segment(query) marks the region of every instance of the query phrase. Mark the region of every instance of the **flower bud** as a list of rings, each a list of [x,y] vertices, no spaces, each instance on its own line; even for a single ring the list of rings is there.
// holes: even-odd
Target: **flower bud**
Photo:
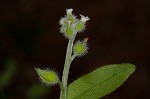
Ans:
[[[74,23],[78,20],[76,18],[72,13],[73,9],[69,8],[71,9],[67,9],[66,11],[66,15],[63,19],[62,17],[59,22],[61,26],[60,31],[60,32],[64,34],[64,36],[68,38],[72,37],[73,34],[75,30]]]
[[[61,34],[62,32],[66,38],[70,38],[72,35],[74,31],[73,27],[70,25],[63,25],[65,26],[61,26],[60,30]]]
[[[67,15],[71,15],[73,10],[71,7],[70,9],[68,9],[66,10],[67,14]]]
[[[82,56],[86,54],[88,49],[87,44],[87,40],[82,40],[84,41],[77,41],[74,46],[73,50],[76,55],[78,56]]]
[[[67,9],[66,12],[67,15],[66,16],[67,21],[70,21],[71,24],[75,22],[76,18],[72,13],[73,9],[71,8],[69,9]]]
[[[79,32],[82,32],[85,28],[85,24],[87,20],[88,22],[89,18],[82,15],[80,15],[81,17],[80,21],[77,22],[76,25],[75,29]]]
[[[85,24],[83,22],[79,21],[77,22],[75,27],[76,31],[80,32],[84,30],[85,28]]]
[[[35,68],[36,71],[39,76],[40,79],[44,84],[49,85],[54,85],[58,83],[59,79],[59,78],[56,72],[52,70],[45,70],[47,69],[43,70],[39,68]]]
[[[68,25],[66,28],[66,29],[65,33],[68,38],[70,38],[72,36],[73,32],[73,28],[72,27]]]
[[[85,23],[86,21],[90,20],[88,16],[84,17],[86,16],[80,15],[81,17],[81,22]]]

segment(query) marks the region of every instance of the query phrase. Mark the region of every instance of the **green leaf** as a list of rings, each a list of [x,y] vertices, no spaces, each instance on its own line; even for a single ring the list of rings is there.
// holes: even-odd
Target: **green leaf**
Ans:
[[[124,64],[114,64],[101,67],[88,74],[87,74],[71,83],[68,88],[68,99],[98,99],[114,91],[115,90],[124,83],[124,82],[135,70],[135,65],[127,63],[122,63]]]

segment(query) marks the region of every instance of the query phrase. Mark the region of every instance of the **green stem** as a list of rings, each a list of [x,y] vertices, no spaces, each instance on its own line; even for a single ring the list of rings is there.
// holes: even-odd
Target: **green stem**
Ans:
[[[69,71],[72,60],[72,53],[73,45],[76,34],[75,32],[75,35],[71,36],[73,37],[69,39],[69,42],[67,48],[66,57],[64,67],[62,79],[63,90],[61,90],[60,99],[67,99],[67,88],[68,90],[67,86],[68,80]]]
[[[60,87],[61,90],[64,90],[63,87],[62,83],[59,79],[58,83]]]
[[[77,55],[78,54],[74,53],[71,58],[71,61],[73,61]]]

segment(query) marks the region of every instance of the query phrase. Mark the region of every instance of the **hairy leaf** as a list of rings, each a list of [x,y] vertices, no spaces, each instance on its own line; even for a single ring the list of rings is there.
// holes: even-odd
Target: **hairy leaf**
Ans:
[[[88,74],[87,74],[71,83],[68,88],[68,99],[98,99],[110,93],[115,90],[124,83],[124,82],[135,70],[135,66],[132,64],[126,63],[122,63],[124,64],[116,64],[104,66],[99,68]]]

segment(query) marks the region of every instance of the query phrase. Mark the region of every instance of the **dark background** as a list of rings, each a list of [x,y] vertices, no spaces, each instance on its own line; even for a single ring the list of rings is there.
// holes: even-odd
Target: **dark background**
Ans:
[[[106,96],[102,99],[150,99],[150,53],[150,0],[53,0],[0,0],[0,99],[58,99],[59,95],[59,86],[51,87],[42,86],[34,69],[34,67],[47,68],[54,69],[61,75],[62,73],[67,43],[67,39],[60,33],[59,29],[60,27],[58,23],[61,17],[65,15],[66,8],[73,8],[76,15],[82,14],[90,17],[91,20],[87,23],[87,27],[84,33],[80,33],[77,37],[77,39],[82,39],[88,37],[89,49],[88,54],[83,57],[76,58],[73,63],[70,71],[69,82],[71,82],[81,76],[101,66],[109,64],[120,63],[131,63],[135,64],[137,68],[134,74],[118,89],[114,92]]]

